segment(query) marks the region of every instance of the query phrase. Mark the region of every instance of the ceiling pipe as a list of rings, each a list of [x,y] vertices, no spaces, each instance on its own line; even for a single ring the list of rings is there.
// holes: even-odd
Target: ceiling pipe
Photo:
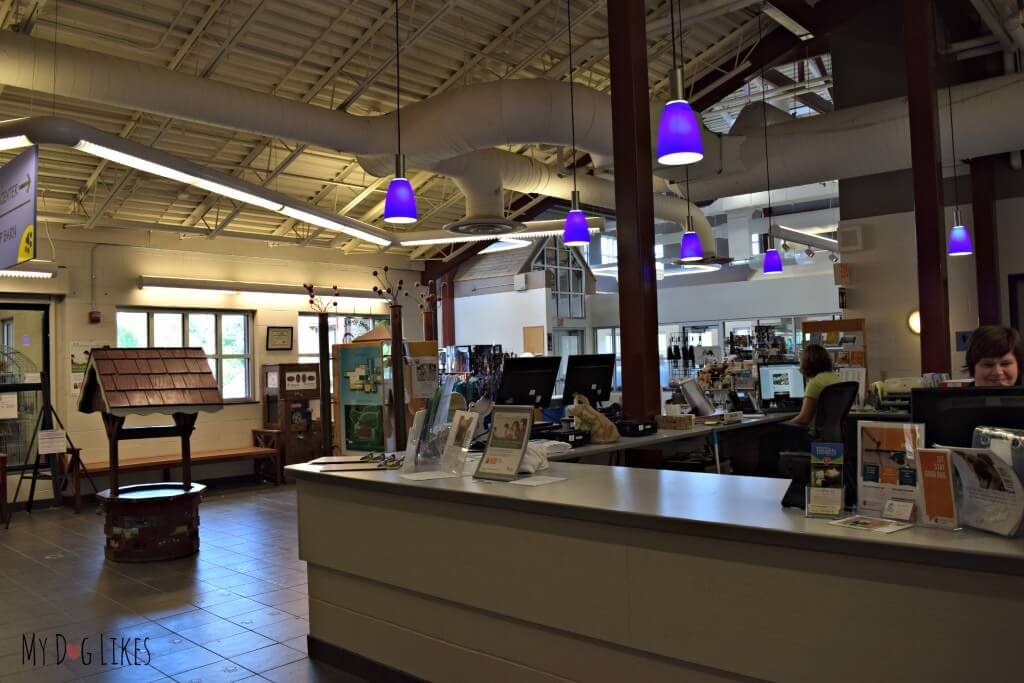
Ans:
[[[789,187],[902,170],[911,167],[910,135],[907,99],[903,97],[811,117],[797,119],[769,126],[768,133],[773,151],[770,159],[773,187]],[[1020,126],[1020,103],[1024,101],[1024,74],[1012,74],[953,86],[952,95],[956,115],[958,160],[953,160],[948,129],[948,100],[944,89],[938,93],[940,130],[943,163],[947,165],[966,159],[1024,149],[1024,126]],[[697,202],[765,190],[763,132],[748,128],[746,134],[721,136],[720,144],[705,148],[705,160],[690,169],[691,198]],[[677,183],[684,179],[680,169],[660,168],[656,173]]]

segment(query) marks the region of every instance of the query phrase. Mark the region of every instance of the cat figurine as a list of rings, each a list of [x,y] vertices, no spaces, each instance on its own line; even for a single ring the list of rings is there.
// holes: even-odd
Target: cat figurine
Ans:
[[[574,429],[590,432],[591,436],[591,443],[596,444],[615,443],[621,438],[616,426],[607,417],[596,410],[585,396],[577,393],[574,397],[573,403],[566,412],[574,418]]]

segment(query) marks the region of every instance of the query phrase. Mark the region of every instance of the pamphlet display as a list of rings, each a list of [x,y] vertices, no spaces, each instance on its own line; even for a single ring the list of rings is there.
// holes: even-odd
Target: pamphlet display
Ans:
[[[957,474],[958,486],[956,491],[959,520],[965,525],[1007,536],[1014,536],[1020,531],[1024,517],[1024,492],[1020,481],[1010,465],[992,451],[987,449],[950,448]]]
[[[925,445],[924,426],[919,424],[876,422],[865,421],[858,423],[858,510],[865,515],[880,517],[891,500],[915,504],[917,497],[917,472],[915,451]]]
[[[474,475],[475,478],[509,481],[515,479],[526,450],[532,425],[533,411],[530,406],[498,406],[493,410],[490,440]]]
[[[954,468],[950,451],[945,449],[927,449],[923,448],[916,451],[919,486],[918,491],[919,521],[922,525],[933,526],[949,529],[955,529],[959,526],[954,495]]]
[[[1024,483],[1024,430],[996,427],[979,426],[974,430],[972,444],[972,448],[986,448],[990,450],[1013,468],[1019,479]]]
[[[842,443],[811,443],[810,463],[811,471],[810,484],[807,488],[805,512],[806,516],[838,516],[842,512],[844,500],[843,477],[843,463],[844,459]]]

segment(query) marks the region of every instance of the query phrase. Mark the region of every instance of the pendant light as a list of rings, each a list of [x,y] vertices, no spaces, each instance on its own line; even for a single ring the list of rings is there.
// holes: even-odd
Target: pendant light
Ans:
[[[771,199],[771,189],[768,138],[767,105],[766,98],[766,83],[764,75],[763,66],[760,74],[763,117],[766,181],[768,197],[767,198],[769,223],[769,246],[764,255],[762,272],[767,275],[783,273],[783,263],[781,254],[775,247],[775,241],[772,232],[773,215]],[[758,14],[758,27],[759,43],[762,38],[761,24],[762,15]]]
[[[562,236],[564,246],[581,246],[588,245],[590,241],[590,234],[585,213],[580,209],[579,192],[577,188],[574,104],[574,73],[572,61],[572,23],[571,8],[572,0],[568,0],[567,5],[568,33],[568,43],[570,111],[572,154],[572,166],[573,188],[571,195],[571,207],[566,216]]]
[[[685,180],[687,207],[687,218],[680,244],[679,261],[685,263],[703,260],[703,246],[699,235],[693,230],[692,215],[692,204],[690,200],[689,167],[685,167]],[[670,0],[670,7],[673,67],[674,87],[681,93],[685,92],[684,70],[685,66],[685,51],[683,47],[683,34],[681,25],[679,30],[680,53],[679,67],[677,67],[676,42],[676,0]],[[661,131],[659,127],[659,151],[660,149]],[[698,126],[697,131],[697,141],[700,142]],[[662,123],[666,120],[663,112]]]
[[[408,224],[416,222],[417,218],[416,201],[414,191],[410,182],[405,176],[404,158],[402,154],[401,143],[401,109],[399,19],[399,1],[395,0],[395,9],[394,16],[396,51],[395,57],[396,69],[396,112],[397,152],[395,162],[395,176],[389,183],[385,199],[383,218],[384,222],[395,224]]]
[[[704,155],[700,124],[695,113],[685,97],[683,70],[676,58],[676,21],[675,0],[670,0],[670,8],[673,68],[671,79],[671,99],[664,106],[659,123],[657,139],[657,162],[667,166],[688,165],[700,161]],[[682,39],[682,27],[680,26],[680,42]],[[685,54],[681,60],[685,62]]]
[[[952,89],[951,84],[947,87],[950,127],[954,181],[954,203],[953,224],[949,231],[948,246],[948,256],[972,255],[973,251],[972,239],[967,228],[961,221],[958,194],[958,175],[956,167],[957,161],[955,149],[955,135],[953,113]]]

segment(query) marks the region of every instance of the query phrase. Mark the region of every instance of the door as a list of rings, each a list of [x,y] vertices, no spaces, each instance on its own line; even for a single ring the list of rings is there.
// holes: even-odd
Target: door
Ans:
[[[584,330],[555,330],[553,338],[555,354],[561,357],[561,362],[554,392],[555,395],[561,395],[564,385],[565,374],[567,366],[567,360],[570,355],[579,355],[583,353],[584,343]]]
[[[30,452],[36,423],[43,406],[43,380],[49,377],[49,307],[45,304],[0,303],[0,452],[8,454],[8,469],[17,469],[31,463],[34,454]]]

